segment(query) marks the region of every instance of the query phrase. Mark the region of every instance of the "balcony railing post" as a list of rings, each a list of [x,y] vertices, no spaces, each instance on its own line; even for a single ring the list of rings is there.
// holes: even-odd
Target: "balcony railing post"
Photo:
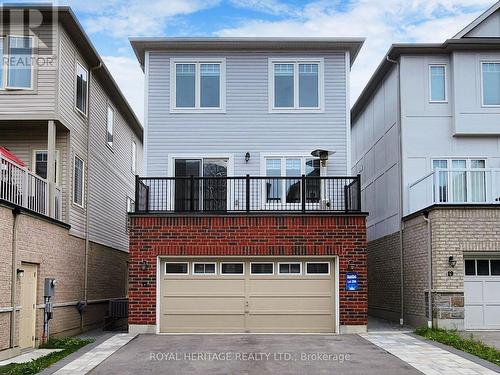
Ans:
[[[360,211],[362,210],[361,203],[361,174],[358,174],[357,177],[357,210]]]
[[[140,199],[139,188],[140,184],[139,175],[136,175],[135,178],[135,212],[140,211],[140,203],[141,205]]]
[[[304,173],[301,177],[301,196],[302,212],[305,213],[306,209],[306,177]]]
[[[349,210],[349,189],[350,189],[349,185],[344,185],[344,208],[345,212],[348,212]]]
[[[23,169],[22,171],[23,175],[22,182],[23,180],[22,187],[22,206],[26,208],[31,208],[29,207],[28,198],[28,183],[29,185],[28,171]]]
[[[246,212],[249,213],[250,211],[250,176],[248,173],[246,176]]]
[[[194,177],[192,174],[190,177],[190,211],[194,211]]]

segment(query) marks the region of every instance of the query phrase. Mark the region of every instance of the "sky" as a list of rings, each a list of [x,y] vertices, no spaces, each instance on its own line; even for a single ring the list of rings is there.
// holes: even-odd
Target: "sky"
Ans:
[[[127,38],[143,36],[232,36],[281,36],[365,37],[366,41],[351,71],[351,105],[355,101],[392,43],[415,42],[441,42],[453,36],[493,4],[491,0],[277,0],[68,0],[55,3],[56,5],[70,5],[141,121],[144,113],[144,76]]]

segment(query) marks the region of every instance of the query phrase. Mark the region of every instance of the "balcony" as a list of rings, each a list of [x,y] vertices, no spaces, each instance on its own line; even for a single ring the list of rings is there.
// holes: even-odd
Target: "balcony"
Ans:
[[[276,212],[303,213],[309,212],[320,213],[348,213],[361,211],[360,182],[360,177],[312,177],[308,176],[294,177],[260,177],[248,176],[242,177],[166,177],[148,178],[136,177],[136,189],[135,212],[140,213],[251,213]]]
[[[408,214],[415,212],[435,204],[500,204],[500,169],[472,168],[456,168],[452,169],[437,169],[426,175],[408,186]]]
[[[50,216],[49,206],[49,184],[47,180],[40,177],[30,171],[25,167],[18,164],[0,154],[0,199],[30,210],[42,215],[52,217],[57,220],[62,220],[62,198],[61,189],[56,186],[54,190],[53,202],[54,208],[54,214]]]

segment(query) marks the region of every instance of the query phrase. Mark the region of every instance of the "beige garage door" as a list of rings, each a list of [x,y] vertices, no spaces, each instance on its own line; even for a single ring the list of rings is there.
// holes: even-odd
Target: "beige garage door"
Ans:
[[[160,332],[334,332],[335,328],[334,261],[330,259],[234,259],[181,259],[171,258],[161,260],[160,271]]]

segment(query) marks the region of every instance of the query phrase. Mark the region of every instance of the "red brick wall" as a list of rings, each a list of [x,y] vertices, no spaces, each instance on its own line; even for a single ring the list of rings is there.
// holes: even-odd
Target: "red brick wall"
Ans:
[[[364,216],[338,216],[288,215],[279,216],[132,216],[130,221],[129,308],[129,324],[155,324],[156,316],[156,260],[158,255],[183,256],[199,255],[206,256],[257,256],[261,255],[284,256],[307,256],[338,255],[340,272],[340,325],[367,325],[367,281],[366,228]],[[359,291],[345,292],[345,273],[350,259],[359,278]],[[149,265],[146,271],[141,270],[140,263],[144,259]]]

